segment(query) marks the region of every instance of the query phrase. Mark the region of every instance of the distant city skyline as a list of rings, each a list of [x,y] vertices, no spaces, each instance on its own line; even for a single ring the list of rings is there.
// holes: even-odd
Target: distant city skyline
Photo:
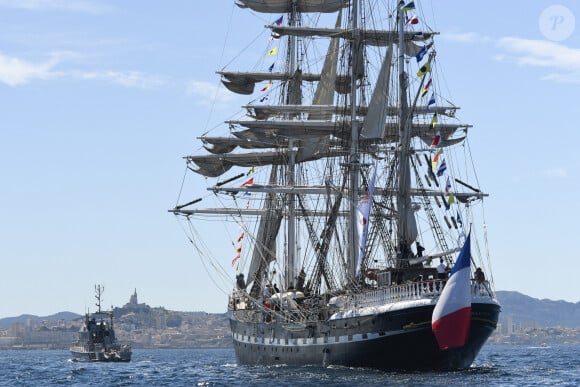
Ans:
[[[186,168],[181,156],[200,153],[197,137],[206,132],[225,133],[227,120],[250,100],[225,91],[214,71],[226,67],[232,70],[248,69],[263,52],[253,46],[240,53],[272,20],[236,7],[233,0],[215,2],[131,0],[124,1],[102,0],[0,0],[0,20],[4,29],[0,41],[0,103],[2,107],[0,138],[0,246],[1,282],[0,318],[23,314],[48,315],[64,310],[81,314],[94,307],[93,285],[105,285],[104,305],[123,306],[135,289],[150,306],[185,311],[225,312],[235,273],[231,267],[233,230],[225,230],[207,221],[207,231],[215,235],[212,247],[222,259],[232,283],[214,283],[174,217],[166,211],[175,205]],[[473,124],[469,145],[478,165],[478,184],[491,195],[486,200],[487,239],[496,290],[513,290],[540,299],[580,301],[580,260],[574,222],[580,215],[580,180],[576,149],[580,136],[574,117],[580,75],[580,33],[575,22],[580,16],[580,3],[571,0],[557,1],[462,2],[447,0],[418,0],[432,28],[441,33],[437,42],[438,64],[445,72],[445,82],[462,122]],[[209,194],[201,187],[185,186],[181,199]]]

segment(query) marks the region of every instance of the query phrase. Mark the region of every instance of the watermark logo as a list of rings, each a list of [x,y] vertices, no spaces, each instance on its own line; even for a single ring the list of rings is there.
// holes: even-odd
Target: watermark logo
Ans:
[[[575,27],[575,19],[574,15],[567,7],[560,5],[554,5],[545,9],[541,14],[539,20],[539,27],[541,32],[547,40],[558,41],[562,41],[568,38],[573,34]]]

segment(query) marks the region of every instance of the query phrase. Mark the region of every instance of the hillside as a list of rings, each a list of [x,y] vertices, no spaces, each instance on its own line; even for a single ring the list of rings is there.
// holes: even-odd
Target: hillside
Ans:
[[[573,303],[560,300],[556,301],[545,299],[536,299],[514,291],[496,291],[496,297],[502,306],[501,321],[507,321],[508,317],[512,319],[513,323],[522,323],[526,324],[535,323],[542,327],[562,327],[575,328],[580,327],[580,302]]]
[[[15,317],[9,317],[0,319],[0,329],[6,329],[10,328],[13,324],[18,323],[23,323],[32,322],[39,323],[43,321],[57,321],[61,320],[68,321],[80,318],[82,316],[75,313],[64,311],[66,312],[61,312],[48,316],[40,316],[25,314]]]

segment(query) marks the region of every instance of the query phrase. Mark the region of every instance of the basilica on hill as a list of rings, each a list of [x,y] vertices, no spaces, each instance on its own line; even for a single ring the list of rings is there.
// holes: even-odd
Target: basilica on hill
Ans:
[[[151,307],[145,303],[139,303],[136,288],[134,292],[130,297],[129,302],[124,305],[123,307],[119,308],[115,308],[115,315],[122,315],[133,312],[134,313],[146,313],[151,311]]]

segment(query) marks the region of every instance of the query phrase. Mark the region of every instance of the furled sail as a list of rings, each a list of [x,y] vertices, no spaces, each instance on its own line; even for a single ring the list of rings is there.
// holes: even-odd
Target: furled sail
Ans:
[[[309,118],[314,120],[319,119],[329,119],[334,115],[343,114],[351,111],[351,105],[345,105],[341,106],[330,104],[327,105],[319,104],[313,105],[246,105],[242,107],[247,109],[250,117],[261,120],[286,114],[292,114],[294,115],[302,113],[309,114]],[[416,107],[413,112],[414,116],[426,115],[436,113],[440,116],[455,117],[456,111],[460,108],[455,106],[429,106],[429,111],[426,106],[422,105]],[[394,106],[387,106],[385,109],[387,117],[397,116],[399,113],[399,108]],[[366,116],[369,108],[365,106],[357,106],[357,115],[362,116]]]
[[[266,81],[287,81],[293,79],[297,74],[283,73],[279,72],[275,73],[265,72],[238,72],[218,71],[217,73],[223,77],[222,82],[227,89],[238,94],[248,95],[253,93],[255,88],[256,83]],[[314,82],[320,80],[321,76],[320,74],[301,74],[302,81]]]
[[[205,136],[200,138],[204,144],[204,148],[211,153],[215,154],[228,153],[232,152],[237,147],[248,149],[277,148],[280,144],[273,141],[264,141],[244,139],[233,137],[211,137]]]
[[[228,121],[229,124],[236,125],[240,125],[250,129],[250,133],[263,136],[263,138],[272,138],[278,136],[283,138],[306,139],[318,136],[329,135],[333,135],[339,137],[349,135],[350,124],[350,120],[338,121],[304,120],[274,120],[272,121]],[[414,122],[412,126],[411,131],[411,136],[419,136],[425,143],[430,144],[432,140],[436,135],[441,135],[442,147],[449,141],[447,145],[451,145],[453,140],[453,135],[460,129],[467,129],[471,125],[445,123],[439,124],[435,127],[429,123]],[[384,132],[383,141],[388,143],[398,141],[399,137],[398,126],[397,120],[384,124]]]
[[[293,3],[296,7],[296,11],[301,13],[312,12],[331,13],[336,12],[340,9],[348,6],[348,0],[266,0],[237,0],[236,4],[241,8],[249,8],[254,11],[264,13],[290,13],[293,9]]]
[[[216,177],[221,175],[226,172],[234,166],[241,166],[248,167],[268,165],[282,165],[287,163],[287,158],[284,152],[253,152],[255,153],[237,154],[216,154],[197,156],[187,156],[187,160],[196,164],[198,169],[191,169],[195,172],[210,177]]]
[[[258,152],[239,154],[230,153],[222,154],[214,154],[195,156],[186,156],[188,162],[196,164],[197,168],[190,167],[191,170],[208,177],[216,177],[222,175],[234,166],[251,167],[269,165],[286,165],[288,162],[288,153],[286,149],[273,152]],[[302,161],[310,161],[328,157],[337,157],[342,156],[346,153],[339,151],[329,151],[315,154]]]
[[[215,154],[196,156],[187,156],[188,160],[196,164],[197,168],[192,168],[193,171],[208,177],[217,177],[226,172],[234,166],[248,167],[270,165],[284,165],[289,161],[285,149],[274,152],[258,152],[239,154],[229,153],[237,146],[254,149],[277,147],[274,139],[278,138],[284,141],[288,138],[298,139],[306,142],[314,140],[319,141],[321,137],[335,133],[335,127],[333,122],[319,121],[317,127],[283,125],[273,126],[285,121],[248,121],[254,123],[261,123],[268,126],[254,126],[249,130],[233,133],[241,139],[223,138],[205,138],[208,143],[213,144],[212,148],[205,148]],[[348,154],[348,149],[321,149],[316,147],[315,152],[304,154],[297,162],[309,161],[329,157],[336,157]],[[466,137],[450,138],[459,127],[456,125],[442,125],[436,129],[441,133],[442,139],[438,147],[450,146],[461,141]],[[414,127],[415,132],[421,133],[420,137],[426,144],[430,144],[431,139],[435,136],[435,130],[429,125],[425,124],[419,127]],[[391,124],[387,129],[385,138],[386,142],[396,142],[399,134],[396,130],[396,124]],[[243,137],[248,138],[262,138],[266,141],[245,141]],[[334,142],[329,140],[329,145]],[[218,153],[221,149],[224,153]]]
[[[333,113],[339,111],[339,107],[332,105],[323,105],[317,104],[315,105],[247,105],[242,107],[247,109],[249,116],[258,120],[263,120],[278,116],[282,116],[286,114],[291,115],[308,114],[309,119],[330,119]]]
[[[318,37],[340,38],[354,42],[355,34],[351,29],[337,28],[312,27],[302,26],[279,26],[273,25],[267,27],[271,28],[272,32],[281,36]],[[360,32],[362,41],[366,46],[380,46],[385,47],[398,39],[398,33],[392,31],[382,30],[364,30]],[[431,37],[434,34],[430,32],[405,32],[405,41],[423,41]]]

